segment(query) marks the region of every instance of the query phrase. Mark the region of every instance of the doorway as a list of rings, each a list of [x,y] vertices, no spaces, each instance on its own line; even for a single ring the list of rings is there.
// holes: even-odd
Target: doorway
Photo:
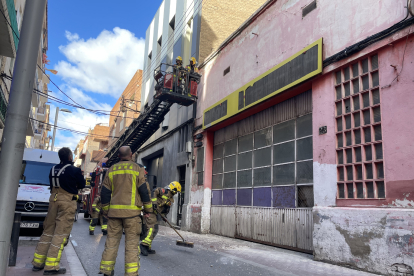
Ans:
[[[185,187],[186,170],[186,166],[180,166],[179,168],[178,166],[179,182],[181,185],[181,192],[178,196],[178,200],[177,217],[177,226],[181,226],[182,215],[182,211],[184,203]]]

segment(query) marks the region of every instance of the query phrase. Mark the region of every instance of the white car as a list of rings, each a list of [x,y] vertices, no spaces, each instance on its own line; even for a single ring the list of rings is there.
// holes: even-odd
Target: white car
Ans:
[[[21,213],[21,228],[43,228],[43,222],[47,214],[49,203],[50,191],[49,174],[52,167],[60,162],[57,152],[38,149],[25,149],[23,158],[21,175],[20,180],[15,211]]]

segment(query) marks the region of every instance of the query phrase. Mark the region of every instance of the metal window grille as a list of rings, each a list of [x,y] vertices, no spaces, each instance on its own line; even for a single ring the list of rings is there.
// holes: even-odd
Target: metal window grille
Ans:
[[[292,108],[293,114],[288,109],[282,117],[272,113],[280,112],[279,106],[287,107],[285,102],[262,112],[267,114],[258,113],[237,123],[239,130],[235,135],[222,134],[228,132],[231,125],[221,130],[216,131],[213,152],[212,205],[263,206],[255,203],[267,194],[272,194],[271,203],[268,207],[276,207],[273,197],[274,190],[280,188],[293,188],[295,192],[289,192],[294,207],[313,207],[313,160],[312,127],[311,102],[311,91],[308,91],[309,97],[302,94],[292,99],[294,104],[288,106]],[[249,126],[251,121],[256,122],[249,132],[243,124],[244,120]],[[258,123],[259,119],[268,121],[266,123]]]
[[[384,173],[383,148],[381,119],[379,66],[378,55],[373,55],[334,72],[335,84],[334,90],[335,96],[336,138],[337,170],[338,174],[337,197],[343,199],[385,198],[386,185]]]

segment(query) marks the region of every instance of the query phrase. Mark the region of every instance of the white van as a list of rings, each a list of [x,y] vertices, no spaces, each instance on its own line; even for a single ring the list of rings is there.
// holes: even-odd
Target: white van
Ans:
[[[43,228],[43,222],[47,214],[49,203],[50,191],[49,174],[52,167],[60,162],[57,152],[38,149],[25,149],[23,158],[21,174],[15,211],[22,214],[21,217],[21,228]]]

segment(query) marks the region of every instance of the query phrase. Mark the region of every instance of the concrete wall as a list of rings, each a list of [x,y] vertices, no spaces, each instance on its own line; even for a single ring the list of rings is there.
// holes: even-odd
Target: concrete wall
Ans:
[[[406,35],[413,32],[412,28],[408,28],[372,45],[360,52],[325,68],[322,74],[304,84],[312,89],[313,109],[314,209],[314,231],[313,235],[315,259],[388,275],[403,275],[398,273],[413,266],[414,246],[413,234],[414,200],[414,172],[411,159],[414,154],[412,121],[414,109],[414,97],[412,85],[414,38]],[[351,45],[385,29],[402,20],[406,17],[405,0],[365,1],[317,0],[317,8],[302,18],[302,8],[310,3],[306,0],[279,0],[265,11],[201,70],[203,77],[200,87],[195,125],[201,125],[205,109],[318,39],[323,38],[323,59],[329,57]],[[378,52],[381,105],[382,142],[384,146],[384,168],[386,191],[386,199],[337,199],[337,181],[335,117],[335,82],[334,73],[337,69]],[[212,131],[206,129],[203,140],[205,149],[204,186],[193,190],[189,201],[194,207],[194,216],[200,214],[200,225],[205,225],[204,231],[208,231],[209,205],[208,191],[211,187],[211,170],[212,158],[210,154]],[[319,135],[320,126],[327,126],[328,134]],[[230,66],[230,73],[223,77],[223,71]],[[293,89],[283,93],[280,98],[293,93]]]
[[[407,35],[412,29],[405,29],[395,36],[364,51],[361,55],[371,52],[378,52],[379,61],[381,106],[385,169],[386,198],[373,200],[336,200],[336,183],[337,179],[335,149],[335,133],[329,130],[326,135],[318,136],[318,127],[325,125],[330,129],[335,129],[333,97],[334,78],[328,73],[313,83],[314,99],[314,154],[315,198],[314,220],[315,224],[314,235],[315,259],[336,263],[388,275],[405,275],[396,273],[407,267],[414,267],[414,183],[413,166],[411,160],[414,155],[414,147],[412,141],[413,129],[409,126],[414,115],[414,96],[412,92],[412,72],[414,65],[410,62],[406,62],[402,60],[412,60],[414,53],[414,35]],[[390,65],[397,66],[396,70]],[[339,208],[334,206],[348,206]]]

